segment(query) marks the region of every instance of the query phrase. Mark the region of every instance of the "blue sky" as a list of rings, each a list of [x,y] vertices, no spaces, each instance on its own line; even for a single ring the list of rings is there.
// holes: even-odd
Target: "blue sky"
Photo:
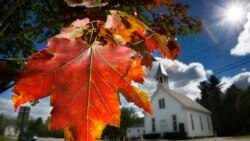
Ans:
[[[209,75],[214,74],[219,77],[224,85],[223,86],[222,90],[224,90],[232,84],[235,84],[243,88],[250,84],[250,16],[247,19],[248,14],[250,15],[250,2],[246,0],[176,0],[178,1],[190,5],[190,10],[189,14],[196,17],[200,17],[203,21],[203,29],[202,33],[197,34],[184,37],[176,37],[181,47],[181,55],[174,61],[160,58],[156,58],[162,63],[169,75],[170,82],[169,87],[193,99],[199,96],[199,90],[197,87],[200,81],[208,80]],[[225,20],[224,10],[232,3],[243,5],[244,14],[242,17],[241,21],[233,23]],[[144,85],[137,85],[141,88],[149,92],[149,96],[154,92],[156,84],[153,77],[158,64],[156,61],[151,71],[147,70],[148,74],[145,79]],[[39,104],[31,110],[32,116],[36,117],[41,116],[45,118],[49,115],[50,108],[49,104],[48,99],[41,100]],[[0,96],[0,110],[9,115],[13,115],[12,103],[10,102],[11,92],[10,90]],[[132,104],[126,102],[124,98],[120,101],[122,101],[123,106],[132,107],[136,107]],[[38,47],[44,46],[46,44],[42,44]],[[138,113],[142,113],[139,110]]]
[[[237,45],[238,41],[239,34],[243,31],[244,25],[247,21],[246,14],[247,16],[247,8],[244,8],[245,14],[241,22],[236,23],[224,22],[223,19],[225,18],[222,13],[219,12],[223,9],[226,9],[227,5],[233,2],[235,3],[239,3],[239,1],[222,0],[218,1],[212,0],[207,1],[197,0],[183,0],[191,6],[190,13],[191,15],[199,17],[203,20],[203,32],[200,34],[187,37],[179,38],[179,42],[181,45],[182,53],[178,59],[179,60],[185,63],[198,62],[202,63],[206,69],[216,70],[220,68],[241,60],[245,58],[249,58],[249,55],[241,56],[232,55],[230,52],[232,48],[233,48]],[[250,70],[250,63],[248,64],[242,65],[229,70],[222,73],[218,74],[219,77],[228,76],[232,76],[242,71],[242,68],[246,68],[246,70]],[[247,1],[241,0],[242,5],[246,5]]]

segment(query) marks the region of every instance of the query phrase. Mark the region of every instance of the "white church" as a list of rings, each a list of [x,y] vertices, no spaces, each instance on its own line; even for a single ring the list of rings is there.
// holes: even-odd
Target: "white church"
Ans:
[[[213,130],[211,116],[211,112],[196,102],[192,100],[186,96],[169,89],[168,82],[168,75],[167,73],[161,64],[159,64],[155,77],[157,81],[157,88],[151,98],[151,103],[154,111],[154,115],[150,115],[144,112],[144,125],[135,127],[135,126],[127,128],[127,138],[139,137],[145,134],[159,133],[163,138],[164,133],[168,133],[185,132],[187,137],[191,138],[194,137],[202,137],[213,136]]]

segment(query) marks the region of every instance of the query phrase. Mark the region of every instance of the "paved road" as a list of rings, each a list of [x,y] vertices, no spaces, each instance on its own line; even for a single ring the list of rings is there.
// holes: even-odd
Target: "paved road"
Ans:
[[[38,138],[37,141],[64,141],[64,139],[63,139],[59,138],[61,139],[55,138]]]
[[[180,141],[250,141],[250,138],[248,139],[230,138],[232,137],[219,137],[217,138],[204,138],[200,139],[188,140],[177,140]],[[38,138],[37,141],[64,141],[64,139],[52,138]],[[169,141],[167,140],[143,140],[146,141]],[[17,139],[13,137],[12,137],[10,138]]]
[[[181,141],[250,141],[250,139],[242,139],[227,137],[221,137],[217,138],[205,138],[201,139],[187,140],[178,140]],[[36,141],[64,141],[64,139],[48,138],[38,138],[38,140]],[[146,141],[169,141],[167,140],[143,140]]]

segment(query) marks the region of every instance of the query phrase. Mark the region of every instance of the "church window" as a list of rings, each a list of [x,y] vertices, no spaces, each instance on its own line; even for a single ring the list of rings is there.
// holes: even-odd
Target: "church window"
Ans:
[[[191,121],[192,130],[195,130],[194,125],[193,118],[192,114],[190,115]]]
[[[152,118],[152,132],[155,132],[156,129],[155,124],[155,118]]]
[[[159,99],[159,109],[164,109],[165,107],[165,103],[164,98],[160,98],[162,99]]]
[[[177,131],[177,120],[176,115],[172,115],[173,126],[173,130],[176,131]]]
[[[203,132],[203,127],[202,118],[200,115],[200,121],[201,129]]]

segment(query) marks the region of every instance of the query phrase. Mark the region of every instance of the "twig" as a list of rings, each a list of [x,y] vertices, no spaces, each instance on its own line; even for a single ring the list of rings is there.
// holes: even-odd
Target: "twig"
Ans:
[[[23,36],[25,34],[30,32],[34,32],[43,28],[58,24],[59,23],[66,21],[64,20],[60,20],[58,21],[54,21],[43,24],[41,24],[36,27],[30,27],[23,30],[14,34],[4,36],[3,38],[0,38],[0,42],[5,41],[12,40],[18,38],[19,36]]]
[[[12,3],[12,7],[10,7],[10,9],[6,11],[5,12],[1,17],[0,20],[0,28],[3,24],[3,21],[4,23],[6,19],[14,12],[16,8],[20,6],[23,0],[20,0],[16,1],[13,5]]]
[[[51,13],[55,14],[55,12],[54,12],[52,7],[49,1],[50,0],[45,0],[46,4],[47,4],[48,8],[49,9]]]
[[[0,89],[0,94],[1,94],[15,85],[15,83],[9,85],[8,86],[3,88],[4,89]]]
[[[26,61],[28,59],[26,58],[0,58],[0,61]]]

